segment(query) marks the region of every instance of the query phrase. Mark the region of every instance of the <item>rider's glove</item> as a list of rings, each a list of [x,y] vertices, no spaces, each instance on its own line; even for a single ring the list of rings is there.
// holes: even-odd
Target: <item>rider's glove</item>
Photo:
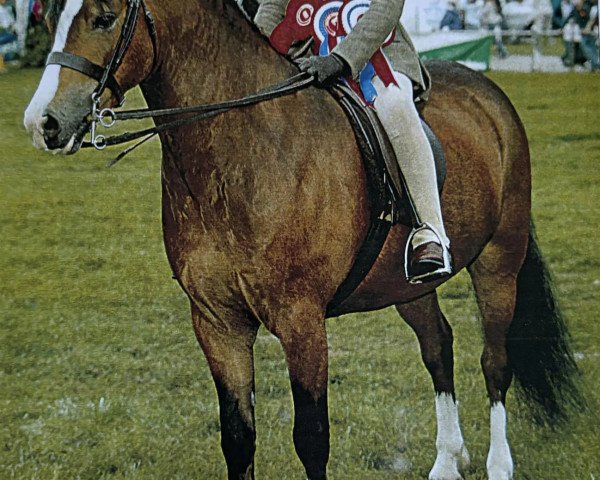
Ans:
[[[315,82],[318,87],[325,87],[329,86],[342,76],[347,76],[350,72],[350,68],[342,58],[334,54],[330,54],[326,56],[313,56],[306,58],[299,59],[298,65],[301,71],[306,72],[315,77]]]

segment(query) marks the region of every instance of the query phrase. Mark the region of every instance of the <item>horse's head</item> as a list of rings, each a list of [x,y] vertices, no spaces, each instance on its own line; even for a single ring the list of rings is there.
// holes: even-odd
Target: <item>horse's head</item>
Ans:
[[[91,124],[93,107],[111,107],[122,103],[124,91],[140,83],[152,70],[156,46],[152,20],[144,0],[47,0],[45,4],[46,20],[53,37],[53,46],[38,88],[25,112],[24,124],[37,148],[64,154],[76,152]]]

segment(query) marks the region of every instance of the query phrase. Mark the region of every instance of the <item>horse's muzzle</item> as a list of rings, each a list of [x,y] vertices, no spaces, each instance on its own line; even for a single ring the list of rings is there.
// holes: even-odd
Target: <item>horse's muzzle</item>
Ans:
[[[24,121],[25,126],[32,139],[33,145],[40,150],[48,151],[54,154],[72,154],[76,152],[81,145],[83,138],[89,127],[88,122],[83,118],[80,123],[76,124],[67,121],[55,112],[48,111],[41,115],[26,115]]]

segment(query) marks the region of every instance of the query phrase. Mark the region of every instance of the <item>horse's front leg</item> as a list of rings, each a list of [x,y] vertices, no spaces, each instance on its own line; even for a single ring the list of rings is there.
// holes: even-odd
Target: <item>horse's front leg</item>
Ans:
[[[254,412],[254,384],[253,347],[259,324],[253,319],[233,314],[219,314],[218,319],[213,312],[202,313],[197,307],[192,305],[192,314],[195,333],[206,357],[215,383],[219,399],[222,449],[226,461],[229,480],[254,480],[255,427]]]
[[[326,479],[326,467],[329,455],[329,425],[327,401],[328,361],[328,349],[323,310],[310,303],[294,305],[278,316],[278,324],[271,330],[280,340],[286,357],[290,378],[295,411],[293,435],[296,452],[304,466],[309,480],[319,480]]]

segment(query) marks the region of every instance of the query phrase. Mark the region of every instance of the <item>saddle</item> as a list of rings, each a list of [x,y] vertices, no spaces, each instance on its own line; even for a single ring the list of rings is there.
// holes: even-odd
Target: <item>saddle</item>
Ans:
[[[367,181],[368,194],[371,208],[371,224],[365,240],[347,277],[337,290],[327,309],[327,313],[333,312],[358,286],[369,272],[380,253],[392,225],[399,223],[412,227],[419,226],[419,221],[390,141],[376,114],[362,102],[353,90],[341,84],[337,84],[329,90],[342,107],[352,126],[364,162]],[[438,189],[441,193],[446,173],[446,163],[441,143],[427,123],[421,119],[423,128],[429,141],[435,161]]]

